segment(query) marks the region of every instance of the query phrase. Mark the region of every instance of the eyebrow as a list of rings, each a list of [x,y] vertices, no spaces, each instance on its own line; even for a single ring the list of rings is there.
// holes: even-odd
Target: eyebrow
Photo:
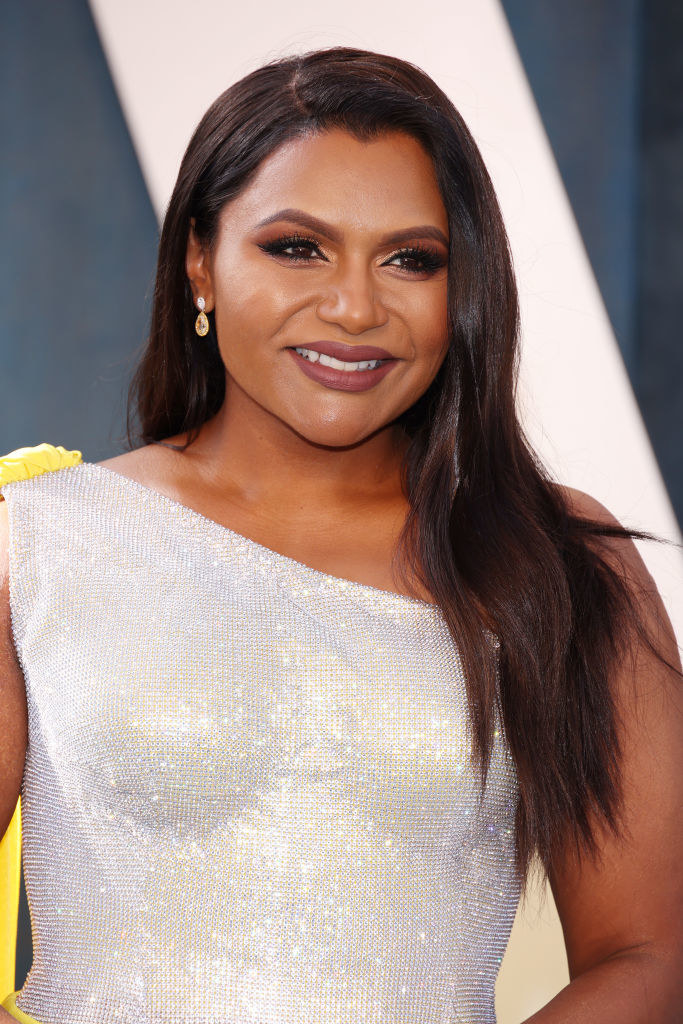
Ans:
[[[304,211],[294,208],[287,208],[276,212],[258,223],[257,228],[263,227],[280,220],[286,220],[298,223],[324,236],[338,245],[343,239],[342,233],[324,221]],[[440,242],[448,248],[448,239],[440,229],[433,225],[420,225],[390,233],[380,239],[380,245],[395,244],[417,237],[428,238]]]

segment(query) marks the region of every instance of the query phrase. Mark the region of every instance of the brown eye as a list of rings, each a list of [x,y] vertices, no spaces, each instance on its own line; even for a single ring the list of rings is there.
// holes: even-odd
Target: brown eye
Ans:
[[[413,273],[431,273],[447,264],[447,260],[436,250],[427,247],[417,246],[402,250],[391,257],[387,265],[391,265],[394,260],[408,261],[400,268]]]
[[[272,255],[281,255],[292,261],[307,261],[312,257],[302,253],[306,250],[312,250],[322,256],[316,240],[295,235],[289,236],[282,236],[272,241],[259,244],[259,248]],[[296,250],[296,253],[290,253],[286,250]]]

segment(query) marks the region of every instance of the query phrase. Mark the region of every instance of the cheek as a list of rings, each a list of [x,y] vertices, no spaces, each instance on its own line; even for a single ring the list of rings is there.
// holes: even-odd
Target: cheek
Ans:
[[[292,300],[285,290],[264,275],[242,272],[223,275],[216,288],[216,304],[215,315],[219,345],[227,365],[236,359],[266,357],[269,351],[267,344],[277,333],[283,323],[291,313]]]
[[[411,330],[416,356],[426,375],[435,375],[443,360],[448,349],[449,331],[448,323],[447,288],[443,286],[425,295],[422,301],[414,305],[411,317]]]

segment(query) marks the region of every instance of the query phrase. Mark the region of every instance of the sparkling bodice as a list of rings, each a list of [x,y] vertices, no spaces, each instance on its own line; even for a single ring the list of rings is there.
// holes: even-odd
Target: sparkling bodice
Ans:
[[[327,575],[261,546],[140,483],[86,461],[4,485],[10,528],[10,588],[14,639],[27,686],[29,741],[22,791],[24,869],[34,937],[34,963],[16,1005],[45,1024],[482,1024],[495,1021],[494,984],[518,902],[512,832],[517,790],[513,763],[499,729],[484,795],[473,767],[462,666],[438,607]]]

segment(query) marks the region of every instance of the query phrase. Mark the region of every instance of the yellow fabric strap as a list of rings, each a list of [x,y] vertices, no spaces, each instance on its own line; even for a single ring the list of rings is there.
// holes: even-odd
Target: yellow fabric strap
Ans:
[[[16,1006],[16,1000],[17,992],[13,991],[2,1000],[2,1007],[13,1017],[24,1024],[41,1024],[35,1018],[25,1013]]]
[[[0,486],[18,480],[26,479],[47,472],[82,463],[82,453],[77,450],[67,450],[61,446],[55,446],[48,443],[42,443],[37,446],[19,448],[0,458]]]
[[[15,961],[20,882],[21,848],[21,802],[18,800],[11,822],[0,844],[0,992],[5,993],[13,990],[15,983]]]

